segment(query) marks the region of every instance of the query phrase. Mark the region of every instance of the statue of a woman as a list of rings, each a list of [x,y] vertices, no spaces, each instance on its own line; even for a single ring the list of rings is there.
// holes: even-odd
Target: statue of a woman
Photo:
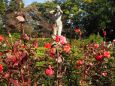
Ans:
[[[55,22],[53,26],[53,35],[56,36],[56,35],[61,36],[63,26],[62,23],[61,19],[63,11],[62,13],[62,11],[60,6],[58,5],[57,4],[54,16],[54,22]],[[51,12],[53,12],[52,10]]]

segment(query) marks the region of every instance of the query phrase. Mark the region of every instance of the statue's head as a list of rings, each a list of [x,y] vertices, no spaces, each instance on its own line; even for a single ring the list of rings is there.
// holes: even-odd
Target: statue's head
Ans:
[[[61,8],[58,4],[56,7],[57,9],[61,9]]]

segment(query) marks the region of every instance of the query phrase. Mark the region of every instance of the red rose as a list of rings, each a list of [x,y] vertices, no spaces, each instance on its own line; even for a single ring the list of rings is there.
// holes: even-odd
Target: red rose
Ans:
[[[66,46],[65,44],[63,48],[64,52],[69,53],[71,49],[70,45],[68,44],[66,44]]]
[[[56,36],[55,41],[58,42],[60,41],[60,36]]]
[[[55,48],[51,48],[50,51],[50,56],[53,57],[54,57],[55,53],[56,53],[56,49]]]
[[[99,61],[103,60],[103,56],[102,55],[98,55],[95,57],[97,61]]]
[[[45,71],[45,73],[46,75],[51,77],[54,73],[54,71],[51,67],[50,64],[49,66]]]
[[[0,42],[4,40],[4,38],[1,34],[0,37]]]
[[[109,51],[105,51],[103,54],[104,57],[109,58],[110,58],[110,52]]]
[[[50,49],[51,48],[51,44],[50,43],[46,43],[44,46],[45,48]]]
[[[75,28],[75,32],[78,33],[80,32],[80,29],[79,28]]]
[[[0,64],[0,72],[4,71],[3,70],[3,66],[4,65]]]

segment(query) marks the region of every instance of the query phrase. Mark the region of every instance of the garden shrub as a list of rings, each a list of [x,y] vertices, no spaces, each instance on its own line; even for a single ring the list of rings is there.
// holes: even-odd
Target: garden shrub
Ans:
[[[76,86],[105,86],[109,86],[114,85],[114,69],[115,65],[114,50],[114,42],[106,42],[98,40],[98,37],[94,38],[97,40],[92,39],[96,36],[90,36],[92,37],[86,40],[73,40],[71,43],[67,42],[65,37],[61,37],[64,39],[62,40],[60,36],[56,36],[56,39],[52,40],[51,38],[31,38],[26,34],[21,35],[20,37],[15,40],[14,39],[15,35],[12,36],[9,32],[9,40],[5,40],[6,38],[2,36],[0,36],[1,47],[0,56],[0,85],[9,86],[11,85],[16,86],[21,86],[30,84],[30,86],[60,86],[58,85],[67,86],[71,86],[69,85]],[[7,44],[4,48],[3,44]]]
[[[88,37],[89,38],[84,39],[84,43],[88,44],[88,43],[92,42],[101,43],[103,42],[103,37],[102,37],[99,35],[93,34]]]

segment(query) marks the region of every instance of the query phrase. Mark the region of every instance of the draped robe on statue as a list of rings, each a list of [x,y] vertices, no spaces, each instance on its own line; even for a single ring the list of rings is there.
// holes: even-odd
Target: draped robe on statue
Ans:
[[[62,13],[62,11],[59,5],[58,7],[57,5],[56,9],[56,13],[54,15],[54,20],[55,22],[53,28],[53,35],[56,36],[56,35],[61,36],[63,26],[62,23],[61,19],[63,11]]]

